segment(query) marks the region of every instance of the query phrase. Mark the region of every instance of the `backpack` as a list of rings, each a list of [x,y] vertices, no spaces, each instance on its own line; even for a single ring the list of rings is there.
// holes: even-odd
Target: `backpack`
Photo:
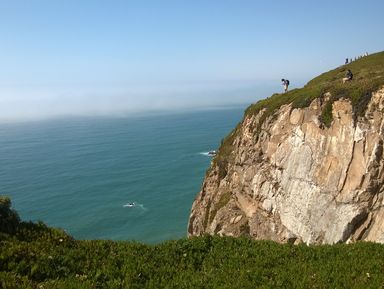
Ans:
[[[291,83],[290,82],[289,80],[286,80],[286,84],[287,86]]]

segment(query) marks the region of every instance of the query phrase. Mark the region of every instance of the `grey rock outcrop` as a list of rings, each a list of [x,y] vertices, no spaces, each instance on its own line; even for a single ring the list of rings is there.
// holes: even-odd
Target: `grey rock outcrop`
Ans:
[[[202,187],[192,206],[188,230],[188,235],[216,234],[234,236],[246,235],[256,239],[269,239],[281,242],[304,242],[308,244],[347,242],[358,240],[364,240],[384,243],[384,160],[383,155],[384,133],[384,86],[373,94],[363,116],[354,119],[350,100],[340,99],[334,102],[332,110],[333,120],[330,127],[323,127],[319,120],[323,104],[320,99],[315,99],[307,108],[293,109],[291,104],[282,106],[272,115],[261,121],[264,109],[253,115],[245,116],[232,143],[231,160],[226,164],[225,173],[217,162],[213,162],[207,174]]]

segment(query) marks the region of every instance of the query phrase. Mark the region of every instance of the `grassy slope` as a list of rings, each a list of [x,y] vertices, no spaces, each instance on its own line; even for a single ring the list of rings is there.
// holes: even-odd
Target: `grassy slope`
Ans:
[[[332,103],[336,100],[343,97],[351,100],[352,102],[355,117],[362,115],[370,99],[372,93],[384,85],[384,52],[380,52],[364,57],[349,64],[341,66],[328,72],[324,73],[310,81],[302,88],[298,89],[294,89],[284,94],[275,94],[268,98],[261,100],[247,108],[244,117],[256,114],[263,109],[267,109],[260,120],[260,125],[268,117],[272,115],[279,108],[283,105],[291,103],[293,108],[298,108],[307,107],[316,98],[322,98],[325,92],[330,92],[332,96],[329,101],[325,104],[320,120],[325,126],[329,126],[332,121]],[[239,131],[240,124],[223,140],[222,144],[214,161],[219,166],[220,177],[225,176],[227,164],[231,160],[232,144],[234,138]],[[354,75],[353,81],[343,84],[341,79],[345,76],[347,69],[350,69]],[[255,128],[255,136],[260,132],[260,126]]]
[[[43,224],[37,225],[30,224],[16,237],[0,242],[0,283],[2,288],[186,288],[342,288],[378,288],[384,284],[384,246],[370,243],[359,243],[351,245],[318,246],[292,245],[281,245],[268,241],[253,241],[248,239],[224,238],[207,236],[186,240],[170,241],[156,246],[152,246],[131,242],[93,241],[77,241],[70,238],[60,231],[47,228]]]
[[[15,234],[0,233],[0,288],[378,288],[384,285],[384,246],[379,244],[364,243],[315,246],[279,244],[269,241],[255,241],[243,238],[217,237],[208,236],[167,242],[157,245],[148,245],[132,242],[116,242],[103,240],[83,241],[75,240],[61,230],[50,228],[41,223],[36,224],[22,222],[18,226]]]
[[[293,103],[293,107],[306,107],[316,98],[321,97],[326,91],[332,94],[331,102],[332,102],[342,97],[351,99],[355,113],[360,114],[364,111],[364,105],[367,97],[369,98],[371,93],[384,84],[384,52],[380,52],[363,58],[320,75],[307,83],[303,88],[292,90],[285,94],[275,94],[270,97],[250,106],[246,111],[246,114],[254,114],[258,112],[263,108],[267,109],[266,116],[270,115],[283,104]],[[342,85],[342,79],[345,75],[348,68],[355,74],[352,81]]]

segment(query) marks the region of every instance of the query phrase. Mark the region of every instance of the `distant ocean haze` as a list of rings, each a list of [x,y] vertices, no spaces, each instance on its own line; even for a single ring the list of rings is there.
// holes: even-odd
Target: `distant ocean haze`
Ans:
[[[0,193],[10,196],[13,202],[13,206],[24,220],[41,220],[50,225],[63,228],[76,238],[89,239],[135,240],[152,243],[186,236],[187,224],[191,205],[201,186],[205,173],[209,166],[211,158],[201,153],[217,149],[221,141],[234,127],[241,120],[245,107],[234,107],[225,109],[117,118],[105,117],[60,119],[26,123],[0,124],[0,160],[2,167],[0,174]],[[132,207],[124,205],[135,203]]]
[[[130,86],[93,84],[89,86],[74,85],[69,88],[65,86],[56,86],[26,85],[0,86],[0,124],[6,122],[15,122],[29,120],[42,120],[56,117],[100,116],[105,117],[109,116],[113,117],[117,116],[124,117],[147,113],[148,111],[157,112],[161,111],[166,112],[199,110],[209,108],[216,108],[220,106],[232,106],[243,103],[249,103],[281,90],[280,81],[257,81],[253,80],[224,80],[204,83],[196,82],[177,84]]]

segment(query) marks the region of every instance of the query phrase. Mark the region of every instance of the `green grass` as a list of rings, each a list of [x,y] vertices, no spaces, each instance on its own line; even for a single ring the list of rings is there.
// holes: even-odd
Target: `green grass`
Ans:
[[[274,94],[270,97],[259,101],[246,109],[244,118],[257,114],[264,109],[265,111],[262,115],[258,124],[254,129],[255,139],[258,138],[263,122],[269,117],[273,117],[275,112],[283,105],[292,103],[292,108],[300,108],[307,107],[315,98],[322,98],[326,92],[331,93],[331,97],[324,107],[319,119],[328,128],[332,122],[332,106],[333,102],[341,98],[345,98],[351,100],[355,119],[363,114],[371,97],[372,93],[384,85],[384,52],[380,52],[360,59],[348,64],[322,74],[310,81],[302,88],[298,89],[294,89],[284,94]],[[233,141],[240,131],[240,123],[223,141],[213,162],[218,166],[220,180],[227,174],[228,165],[233,159]],[[343,84],[342,79],[345,75],[348,68],[354,73],[353,81]]]
[[[61,230],[48,227],[42,223],[19,222],[12,233],[0,233],[0,288],[170,288],[381,288],[384,284],[384,245],[369,243],[342,244],[317,246],[278,244],[271,241],[254,241],[250,239],[212,236],[205,236],[166,242],[156,245],[149,245],[126,241],[116,242],[105,240],[75,240]]]
[[[270,116],[279,108],[283,105],[291,103],[293,108],[299,108],[306,107],[316,98],[322,97],[325,92],[330,92],[332,96],[330,102],[332,102],[342,97],[351,100],[355,112],[357,116],[361,116],[364,112],[372,92],[384,85],[384,52],[380,52],[363,58],[346,65],[344,65],[328,72],[324,73],[310,81],[302,89],[294,89],[284,94],[275,94],[268,98],[260,101],[246,109],[245,115],[257,114],[260,111],[265,108],[266,112],[262,118],[265,119]],[[342,79],[345,75],[347,69],[350,69],[354,75],[353,81],[343,84]]]
[[[208,236],[170,241],[157,245],[146,245],[133,242],[91,241],[76,241],[62,233],[62,235],[40,224],[36,228],[40,234],[35,235],[33,225],[28,228],[34,237],[27,240],[20,236],[3,239],[0,243],[0,288],[7,288],[379,288],[384,285],[384,245],[369,243],[358,243],[350,245],[315,246],[279,244],[269,241],[254,241],[244,238],[216,237]]]

